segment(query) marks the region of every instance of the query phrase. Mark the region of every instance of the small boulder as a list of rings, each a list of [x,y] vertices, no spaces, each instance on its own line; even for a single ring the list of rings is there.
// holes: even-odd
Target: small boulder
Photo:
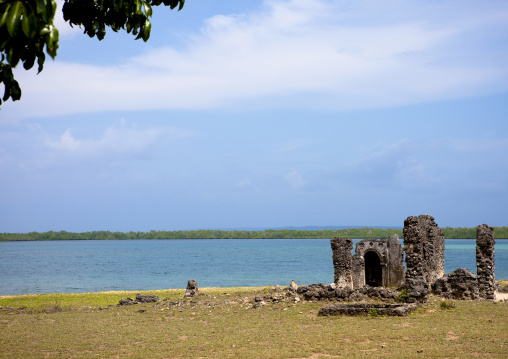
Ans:
[[[156,302],[160,301],[160,298],[157,296],[153,295],[145,295],[137,294],[136,297],[136,301],[140,303],[145,303]]]
[[[118,306],[131,305],[137,304],[139,303],[131,298],[127,298],[125,299],[121,299],[118,304]]]
[[[186,291],[183,298],[192,297],[199,295],[198,284],[196,280],[192,279],[193,280],[189,280],[187,286]]]
[[[356,290],[349,295],[349,296],[348,300],[351,302],[359,302],[364,301],[368,298],[365,295]]]

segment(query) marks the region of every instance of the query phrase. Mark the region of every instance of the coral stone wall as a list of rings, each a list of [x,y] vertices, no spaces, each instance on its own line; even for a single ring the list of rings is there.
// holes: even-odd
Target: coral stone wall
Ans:
[[[406,253],[406,279],[411,278],[422,277],[427,283],[431,284],[444,275],[444,236],[441,230],[434,221],[434,217],[427,215],[421,215],[417,217],[413,216],[408,217],[404,222],[404,250]]]
[[[485,299],[490,300],[494,300],[495,296],[494,252],[495,240],[494,238],[493,229],[487,225],[484,224],[477,227],[476,252],[477,274],[477,278],[480,296]]]
[[[351,288],[353,287],[352,273],[352,253],[353,243],[351,239],[347,238],[338,238],[336,237],[331,239],[331,245],[333,258],[334,274],[334,283],[340,288],[348,287]]]

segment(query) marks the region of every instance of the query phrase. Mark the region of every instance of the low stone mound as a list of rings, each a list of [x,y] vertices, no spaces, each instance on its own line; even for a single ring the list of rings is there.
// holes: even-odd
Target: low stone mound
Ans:
[[[465,300],[476,300],[481,299],[478,282],[476,275],[467,269],[459,268],[454,271],[447,274],[435,282],[432,286],[433,293],[438,296],[450,299]]]
[[[340,303],[336,304],[330,305],[321,308],[318,313],[318,316],[337,316],[341,315],[354,316],[364,316],[375,313],[375,315],[394,316],[406,316],[411,312],[417,309],[417,305],[413,303],[411,304],[378,304],[356,303]]]
[[[298,287],[297,292],[298,294],[302,295],[305,300],[311,300],[315,301],[326,300],[347,301],[352,302],[362,301],[368,298],[377,299],[384,301],[396,301],[400,293],[395,290],[387,288],[375,287],[366,286],[358,289],[344,288],[337,288],[334,284],[326,285],[320,283],[318,284],[313,284],[306,286],[302,286]]]
[[[118,306],[132,305],[142,303],[160,302],[160,299],[158,296],[144,295],[138,294],[137,293],[135,301],[131,298],[121,299],[118,304]]]

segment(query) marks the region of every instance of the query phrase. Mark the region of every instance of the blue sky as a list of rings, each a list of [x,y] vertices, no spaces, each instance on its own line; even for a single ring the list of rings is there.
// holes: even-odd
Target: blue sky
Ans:
[[[61,37],[57,60],[47,62],[42,73],[20,70],[15,72],[23,91],[22,101],[3,104],[0,113],[0,232],[117,230],[130,231],[222,228],[347,225],[356,226],[402,226],[407,215],[432,214],[440,226],[507,226],[508,180],[508,9],[507,1],[331,0],[210,1],[188,0],[182,12],[155,7],[151,39],[147,44],[110,31],[102,43],[58,20]]]

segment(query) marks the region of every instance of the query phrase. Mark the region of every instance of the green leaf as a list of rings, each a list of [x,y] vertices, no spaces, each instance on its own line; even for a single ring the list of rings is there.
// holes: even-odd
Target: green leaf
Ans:
[[[17,30],[19,26],[20,19],[22,12],[23,6],[22,8],[22,4],[20,1],[16,1],[11,7],[8,13],[8,17],[6,21],[7,31],[8,29],[8,31],[12,38],[16,35]]]
[[[2,27],[5,23],[7,19],[9,14],[9,10],[12,4],[13,3],[8,3],[5,9],[5,10],[0,19],[0,27]]]
[[[28,7],[24,6],[23,17],[23,18],[21,22],[22,29],[24,33],[28,38],[32,38],[34,37],[36,32],[35,29],[35,21],[34,17],[33,12],[30,7]]]
[[[34,51],[33,50],[29,52],[23,64],[23,67],[27,70],[31,69],[33,66],[34,65],[36,56]]]
[[[150,5],[149,6],[148,2],[143,1],[143,3],[145,10],[145,14],[147,17],[151,17],[152,15],[152,9]]]
[[[10,46],[7,50],[7,60],[10,66],[14,68],[15,67],[16,67],[20,59],[21,53],[21,52],[18,47],[14,46]]]
[[[37,58],[38,66],[38,74],[43,70],[43,66],[45,61],[45,54],[41,51],[38,55],[38,60]]]
[[[46,35],[47,37],[46,51],[53,59],[56,57],[58,45],[59,34],[57,28],[51,25],[50,28],[49,34]]]
[[[37,4],[37,8],[41,10],[44,10],[46,6],[46,1],[49,1],[47,0],[35,0],[36,4]]]
[[[13,80],[12,86],[11,89],[11,97],[13,101],[16,101],[20,99],[21,97],[21,90],[19,84],[16,80]]]
[[[143,30],[143,35],[142,37],[145,42],[149,39],[151,30],[151,21],[150,23],[149,19],[146,19]]]

